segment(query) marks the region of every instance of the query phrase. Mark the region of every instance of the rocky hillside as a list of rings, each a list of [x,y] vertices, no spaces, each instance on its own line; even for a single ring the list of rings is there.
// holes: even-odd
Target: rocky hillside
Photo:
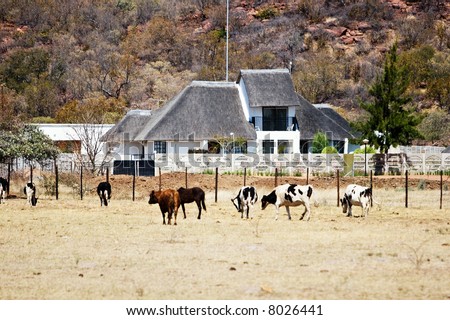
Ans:
[[[76,121],[71,110],[90,105],[105,105],[104,110],[114,122],[127,109],[160,107],[192,80],[225,80],[226,9],[224,1],[214,0],[159,0],[108,0],[100,2],[66,0],[58,2],[48,1],[5,0],[0,11],[0,81],[5,84],[2,93],[2,106],[11,119],[26,119],[35,118],[39,121]],[[369,99],[368,88],[380,72],[386,51],[394,42],[398,42],[402,63],[410,69],[411,79],[410,93],[414,99],[410,109],[423,113],[438,111],[448,114],[450,110],[450,61],[450,2],[443,0],[235,0],[230,0],[229,29],[229,79],[234,81],[240,69],[261,68],[290,68],[297,91],[314,103],[329,103],[337,107],[344,116],[353,119],[360,114],[359,102]]]

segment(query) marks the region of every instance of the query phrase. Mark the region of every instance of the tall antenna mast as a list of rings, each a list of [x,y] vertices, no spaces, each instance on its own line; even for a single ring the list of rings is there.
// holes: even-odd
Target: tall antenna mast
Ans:
[[[229,30],[229,0],[227,0],[226,20],[226,82],[228,82],[228,48]]]

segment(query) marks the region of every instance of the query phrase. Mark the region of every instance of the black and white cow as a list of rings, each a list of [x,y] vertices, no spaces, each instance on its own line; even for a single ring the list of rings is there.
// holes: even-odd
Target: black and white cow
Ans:
[[[294,206],[305,205],[305,210],[301,216],[300,220],[304,219],[308,221],[310,218],[310,198],[313,192],[313,187],[309,185],[302,186],[294,184],[284,184],[274,188],[272,192],[268,195],[264,195],[261,200],[263,210],[270,204],[274,204],[276,208],[276,213],[275,220],[277,220],[279,212],[279,207],[284,206],[286,207],[286,211],[288,215],[289,220],[291,220],[290,210],[289,207]]]
[[[8,184],[7,180],[1,177],[0,178],[0,205],[3,201],[4,204],[7,194],[6,195],[7,188],[7,184]]]
[[[27,197],[27,203],[32,206],[36,206],[38,198],[36,196],[36,187],[34,183],[30,182],[28,182],[26,186],[24,188],[24,192]]]
[[[370,200],[372,196],[372,187],[366,187],[354,184],[351,184],[347,186],[344,196],[340,199],[343,209],[343,213],[347,213],[347,216],[350,217],[352,216],[352,205],[358,206],[362,206],[363,216],[366,217],[369,211],[370,205]]]
[[[111,195],[112,190],[111,185],[109,182],[100,182],[97,188],[97,193],[100,199],[101,205],[101,206],[106,205],[104,206],[108,206],[108,202],[110,201]]]
[[[240,189],[238,194],[235,198],[231,199],[238,212],[241,212],[241,217],[242,219],[245,211],[246,215],[246,218],[249,219],[249,215],[250,207],[254,207],[252,206],[257,202],[258,198],[257,192],[255,188],[252,186],[245,186]]]

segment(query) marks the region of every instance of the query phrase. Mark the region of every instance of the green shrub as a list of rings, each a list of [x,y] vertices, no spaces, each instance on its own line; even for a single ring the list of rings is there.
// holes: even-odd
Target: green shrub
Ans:
[[[324,154],[337,154],[338,152],[336,148],[332,146],[328,146],[324,148],[321,153]]]

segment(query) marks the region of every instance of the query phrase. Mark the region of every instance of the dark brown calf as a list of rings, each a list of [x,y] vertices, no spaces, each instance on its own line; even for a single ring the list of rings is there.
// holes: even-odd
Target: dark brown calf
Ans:
[[[158,203],[162,214],[163,220],[163,224],[166,224],[165,219],[165,213],[168,212],[168,224],[171,225],[172,213],[174,216],[174,225],[177,225],[177,221],[176,223],[178,209],[180,205],[180,197],[178,191],[171,189],[167,189],[162,191],[152,191],[149,200],[148,204],[154,204]]]
[[[197,187],[192,187],[194,188],[180,188],[177,190],[180,196],[180,200],[185,220],[186,218],[185,208],[184,204],[187,203],[191,203],[195,201],[199,210],[198,216],[197,219],[201,219],[201,215],[202,209],[206,211],[205,198],[205,193],[201,188]]]

